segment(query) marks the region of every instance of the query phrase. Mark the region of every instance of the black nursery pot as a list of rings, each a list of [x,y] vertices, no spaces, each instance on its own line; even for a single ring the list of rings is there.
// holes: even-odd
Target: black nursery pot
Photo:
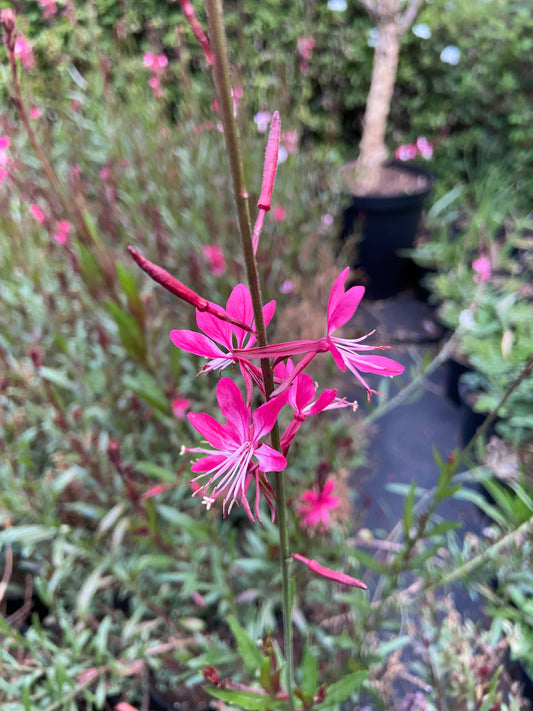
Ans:
[[[356,265],[364,269],[369,279],[366,295],[376,299],[388,298],[411,286],[415,286],[418,280],[419,270],[409,257],[402,256],[399,252],[413,247],[425,201],[431,193],[435,177],[432,173],[418,166],[394,162],[389,164],[411,174],[425,178],[426,186],[423,190],[409,194],[387,195],[350,196],[351,201],[344,213],[341,240],[345,240],[358,228],[361,232],[362,238],[358,250],[358,259]]]

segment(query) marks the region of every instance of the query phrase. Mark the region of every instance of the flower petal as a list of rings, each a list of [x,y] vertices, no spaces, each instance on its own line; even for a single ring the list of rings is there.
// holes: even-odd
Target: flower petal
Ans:
[[[339,276],[336,280],[330,293],[327,311],[327,333],[329,335],[348,321],[353,315],[363,297],[365,290],[364,286],[357,286],[351,287],[348,291],[344,292],[344,284],[349,272],[348,266]]]
[[[263,436],[271,431],[279,413],[287,401],[287,393],[273,398],[256,409],[252,414],[252,419],[254,426],[254,441],[258,441]]]
[[[228,423],[238,431],[241,444],[249,439],[250,421],[250,409],[246,407],[240,389],[231,378],[222,378],[219,382],[217,388],[217,400],[221,410]]]
[[[262,444],[254,453],[260,470],[265,472],[276,471],[281,471],[286,467],[287,462],[284,456],[279,452],[266,444]]]
[[[239,444],[234,430],[226,425],[222,425],[209,415],[202,413],[191,412],[187,416],[190,423],[214,448],[222,450],[235,450]]]
[[[230,351],[232,344],[232,333],[233,329],[237,328],[207,312],[196,310],[196,319],[198,328],[202,331],[211,339],[224,346]]]
[[[401,374],[404,370],[404,366],[393,360],[384,356],[364,355],[352,357],[346,359],[356,367],[359,371],[378,374],[383,376],[390,377]]]
[[[170,338],[173,344],[180,349],[193,354],[208,358],[212,358],[227,357],[227,354],[221,350],[205,335],[189,330],[172,330],[170,333]],[[210,317],[219,323],[223,323],[217,319]]]

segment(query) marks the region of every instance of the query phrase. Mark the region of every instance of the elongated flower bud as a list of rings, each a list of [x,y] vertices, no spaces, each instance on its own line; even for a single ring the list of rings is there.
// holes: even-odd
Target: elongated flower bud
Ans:
[[[321,565],[314,560],[310,560],[303,556],[298,554],[292,554],[292,557],[303,563],[312,571],[323,577],[327,578],[342,584],[363,589],[368,589],[365,583],[348,575],[331,569]]]
[[[258,207],[263,210],[269,211],[271,206],[271,198],[277,169],[280,134],[280,116],[278,111],[275,111],[272,117],[270,130],[266,149],[261,192],[258,203]]]
[[[201,46],[207,61],[210,66],[213,66],[213,59],[208,39],[197,18],[193,7],[190,0],[180,0],[181,7],[187,21],[192,30],[195,37]]]
[[[245,323],[234,318],[220,307],[201,297],[188,287],[176,279],[165,270],[149,261],[134,248],[128,245],[128,250],[139,267],[148,274],[151,278],[177,297],[192,305],[200,311],[209,313],[224,321],[228,322],[245,330],[255,334],[254,329]]]

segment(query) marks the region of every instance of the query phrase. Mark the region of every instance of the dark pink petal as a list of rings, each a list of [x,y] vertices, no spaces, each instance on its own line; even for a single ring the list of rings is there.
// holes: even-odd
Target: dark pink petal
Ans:
[[[363,589],[367,589],[367,586],[361,581],[348,575],[331,569],[321,565],[314,560],[310,560],[298,554],[292,554],[292,557],[307,565],[310,570],[324,577],[346,585]]]
[[[288,342],[277,344],[268,345],[263,347],[255,347],[248,350],[236,349],[234,353],[247,358],[284,358],[293,355],[312,352],[316,353],[320,352],[324,352],[329,349],[329,345],[324,338],[316,341],[307,340]]]
[[[213,343],[211,339],[204,335],[190,330],[173,330],[170,334],[170,338],[173,344],[180,349],[193,354],[208,358],[212,358],[229,357],[227,353],[221,350]]]
[[[319,413],[325,410],[335,399],[337,395],[337,389],[325,389],[317,399],[307,410],[306,415],[314,415]]]
[[[295,409],[300,412],[311,402],[315,395],[316,387],[312,379],[308,374],[302,373],[295,380],[289,391],[293,396],[289,395],[289,399],[294,401]]]
[[[327,333],[329,335],[348,321],[354,314],[365,292],[365,288],[361,286],[355,286],[344,292],[344,285],[350,269],[346,268],[339,276],[333,285],[328,303],[327,314]]]
[[[331,339],[329,339],[329,349],[335,363],[339,369],[343,372],[345,371],[346,365],[343,357],[341,353],[335,345]]]
[[[226,310],[233,317],[247,324],[251,324],[253,319],[253,308],[250,293],[247,287],[243,283],[235,285],[228,299]]]
[[[240,390],[231,378],[222,378],[219,382],[217,388],[217,400],[223,415],[231,426],[236,429],[239,434],[240,443],[246,442],[249,438],[250,422],[250,409],[246,407]]]
[[[255,456],[258,462],[259,469],[264,472],[277,471],[281,471],[286,467],[287,463],[285,457],[279,452],[268,445],[262,444],[255,452]]]
[[[209,415],[202,413],[193,413],[188,413],[187,417],[191,424],[214,448],[224,450],[228,449],[233,450],[237,446],[232,432],[228,430],[227,426],[222,425]]]
[[[266,304],[263,308],[263,314],[265,326],[268,326],[274,314],[276,307],[276,301],[272,300]]]
[[[255,410],[252,414],[252,418],[254,426],[254,441],[258,441],[263,436],[271,431],[274,425],[280,411],[287,402],[286,394],[273,398]]]
[[[359,357],[347,358],[357,369],[363,372],[375,373],[383,376],[390,377],[401,374],[404,370],[404,366],[393,360],[383,356],[362,355]]]
[[[232,333],[235,326],[231,326],[229,323],[222,321],[216,317],[206,312],[197,311],[196,312],[196,321],[199,329],[210,338],[230,350],[232,346]]]

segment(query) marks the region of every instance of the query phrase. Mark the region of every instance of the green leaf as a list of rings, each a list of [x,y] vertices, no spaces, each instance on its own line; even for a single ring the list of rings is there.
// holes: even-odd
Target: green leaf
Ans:
[[[170,416],[171,408],[170,403],[163,390],[155,380],[145,371],[139,370],[134,376],[130,375],[125,375],[123,379],[124,386],[129,389],[150,405],[154,409],[166,415]]]
[[[280,706],[284,701],[278,700],[271,696],[249,691],[222,689],[204,687],[207,692],[212,696],[250,711],[259,710],[264,710]]]
[[[438,524],[437,524],[430,529],[426,531],[425,537],[428,538],[439,536],[449,531],[461,528],[462,524],[458,522],[444,521]]]
[[[368,676],[368,670],[362,670],[349,674],[339,681],[326,688],[326,699],[315,708],[319,709],[327,709],[334,705],[343,702],[352,695],[362,684]]]
[[[249,673],[255,673],[263,665],[264,657],[257,645],[249,636],[245,630],[240,624],[235,617],[230,615],[227,620],[228,624],[237,644],[239,655]]]
[[[50,368],[42,365],[38,372],[44,379],[51,383],[60,387],[71,391],[75,391],[77,387],[76,383],[68,379],[64,372],[60,370]]]
[[[317,693],[318,685],[318,665],[315,657],[307,644],[304,649],[301,668],[301,675],[302,675],[300,688],[304,697],[303,699],[304,703],[311,702]]]
[[[351,550],[351,553],[361,564],[365,566],[369,569],[379,573],[387,573],[388,569],[374,558],[370,555],[358,549]]]
[[[141,362],[145,362],[147,355],[147,345],[144,331],[134,317],[130,314],[126,312],[119,306],[110,300],[106,300],[106,305],[109,312],[117,326],[121,342],[128,353]]]
[[[129,309],[131,313],[141,328],[143,327],[145,318],[145,310],[144,305],[140,296],[135,275],[118,262],[116,265],[117,275],[126,295]]]
[[[0,545],[10,545],[15,542],[27,545],[32,545],[54,538],[58,531],[53,527],[38,525],[24,525],[22,526],[13,526],[0,532]]]
[[[405,501],[402,521],[403,525],[404,536],[406,540],[410,540],[411,530],[413,526],[414,516],[414,504],[416,489],[415,481],[413,480],[406,498]]]

